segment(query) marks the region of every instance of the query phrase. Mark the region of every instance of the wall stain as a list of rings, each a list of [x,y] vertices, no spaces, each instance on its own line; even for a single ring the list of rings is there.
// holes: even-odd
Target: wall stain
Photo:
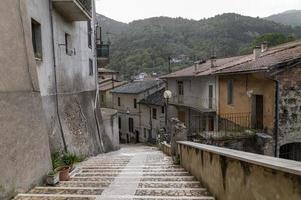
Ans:
[[[245,186],[247,182],[247,178],[250,176],[251,172],[249,164],[243,161],[239,161],[242,169],[244,173],[243,180]]]
[[[226,190],[226,178],[228,163],[227,158],[224,156],[220,156],[219,160],[220,158],[221,173],[222,171],[223,186],[224,190]]]

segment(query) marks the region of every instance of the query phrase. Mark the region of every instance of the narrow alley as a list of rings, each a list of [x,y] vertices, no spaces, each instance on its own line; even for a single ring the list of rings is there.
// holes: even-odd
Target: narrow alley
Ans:
[[[202,187],[198,181],[181,167],[173,164],[171,158],[165,155],[155,147],[144,146],[140,145],[134,145],[130,146],[122,146],[121,150],[97,156],[89,159],[78,166],[72,174],[70,181],[62,182],[55,187],[36,187],[27,193],[18,195],[14,200],[76,200],[80,199],[89,200],[100,200],[104,199],[109,200],[118,199],[137,200],[150,199],[148,200],[171,199],[212,200],[214,198],[210,196],[206,189]]]

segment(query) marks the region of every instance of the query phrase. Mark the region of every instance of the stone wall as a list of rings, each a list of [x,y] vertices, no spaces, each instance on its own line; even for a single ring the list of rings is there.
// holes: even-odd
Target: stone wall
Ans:
[[[289,143],[296,142],[301,142],[301,65],[299,65],[283,72],[277,75],[276,78],[279,82],[279,122],[278,133],[278,149],[282,145]]]
[[[105,130],[105,137],[103,138],[105,150],[108,151],[117,150],[120,148],[119,143],[119,132],[118,123],[117,110],[106,108],[101,108],[101,110],[103,126]]]
[[[191,142],[180,142],[178,145],[178,149],[181,161],[181,165],[200,181],[217,200],[271,200],[282,199],[297,200],[301,199],[301,163],[299,162],[281,159],[272,157],[249,153],[223,148],[207,145],[199,144]]]

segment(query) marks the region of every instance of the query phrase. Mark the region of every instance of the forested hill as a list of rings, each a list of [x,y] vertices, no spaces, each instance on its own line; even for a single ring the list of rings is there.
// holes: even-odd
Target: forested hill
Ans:
[[[158,17],[135,21],[129,24],[119,23],[103,16],[104,20],[100,20],[100,24],[103,25],[103,33],[110,32],[111,48],[111,53],[110,68],[120,71],[127,78],[140,72],[150,72],[165,73],[168,68],[168,56],[174,57],[173,69],[189,65],[196,59],[205,59],[209,57],[214,53],[217,57],[224,57],[237,55],[248,52],[255,38],[266,33],[281,33],[285,37],[292,36],[298,39],[301,35],[301,27],[294,27],[278,24],[274,22],[259,18],[255,18],[238,15],[238,14],[229,13],[198,21],[179,18]]]
[[[265,19],[270,20],[279,23],[287,25],[296,26],[301,26],[301,10],[288,10],[290,11],[285,11],[285,12],[273,15],[270,16]]]

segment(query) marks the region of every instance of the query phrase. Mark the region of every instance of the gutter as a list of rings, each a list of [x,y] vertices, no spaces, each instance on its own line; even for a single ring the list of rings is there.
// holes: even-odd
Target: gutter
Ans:
[[[65,152],[69,151],[68,150],[64,134],[62,126],[60,113],[59,110],[58,92],[57,81],[57,69],[55,51],[54,31],[53,24],[53,18],[52,11],[53,13],[53,8],[51,0],[49,0],[49,5],[50,21],[51,31],[52,49],[53,55],[54,73],[55,91],[56,110],[56,111],[58,118],[59,126],[63,143],[64,149]]]

